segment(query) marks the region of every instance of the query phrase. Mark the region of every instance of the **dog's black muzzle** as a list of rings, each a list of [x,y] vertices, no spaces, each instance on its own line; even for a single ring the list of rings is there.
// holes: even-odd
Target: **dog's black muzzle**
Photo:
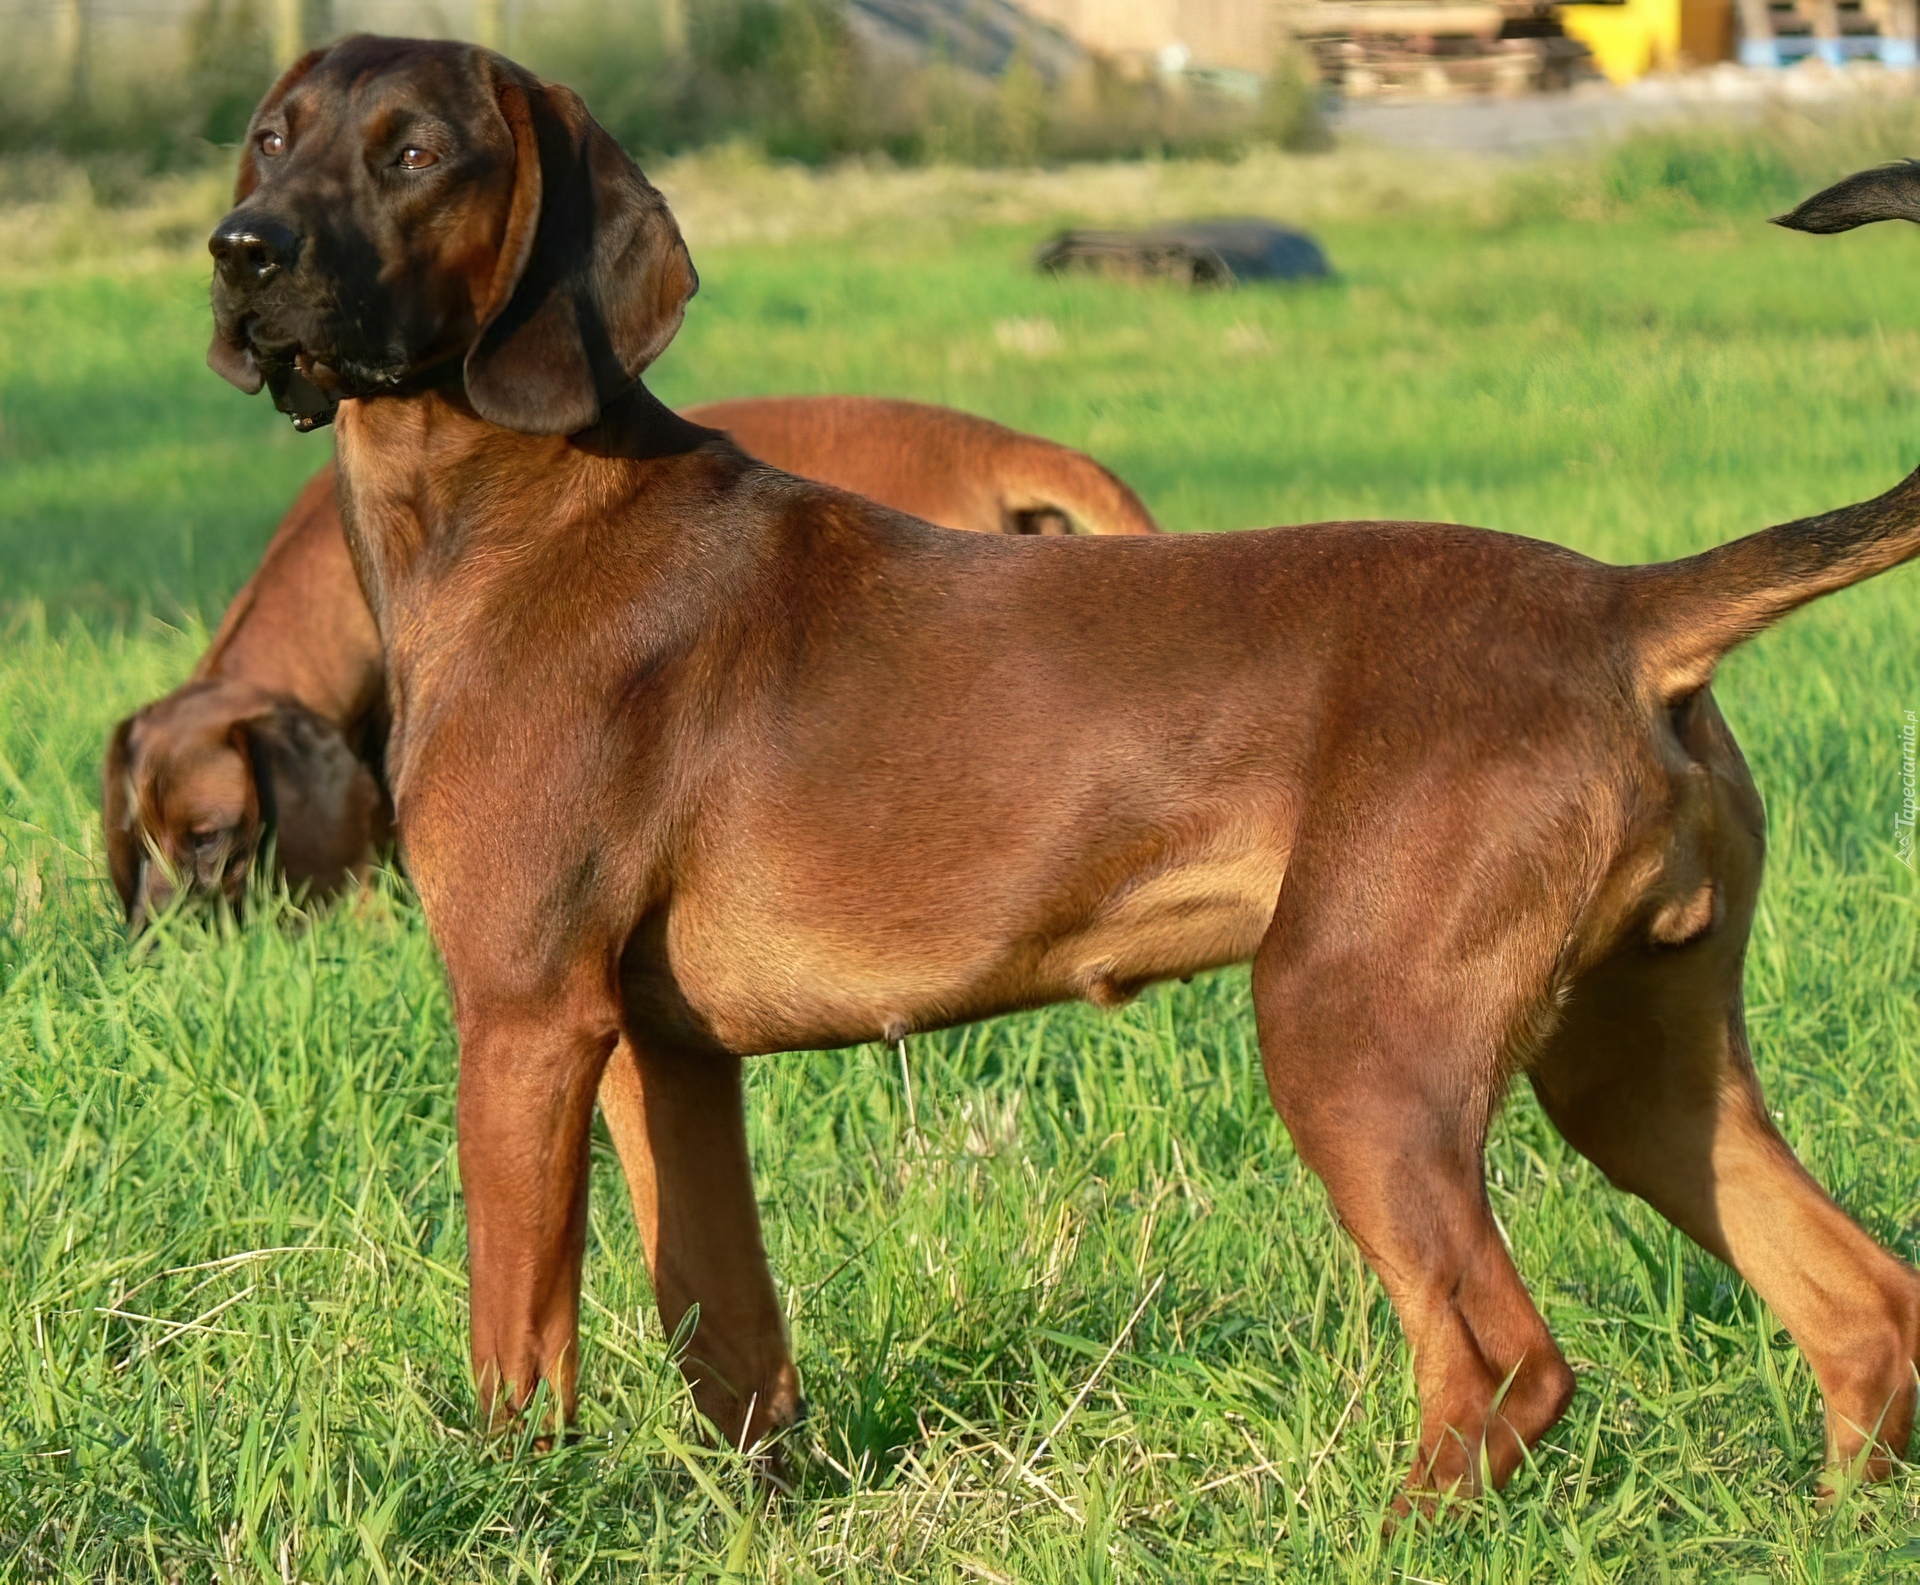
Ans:
[[[276,408],[290,417],[296,429],[305,432],[331,423],[340,400],[355,393],[333,360],[310,349],[309,338],[282,321],[301,318],[295,279],[313,249],[302,230],[282,219],[241,206],[226,217],[213,231],[208,244],[215,266],[213,302],[216,331],[207,361],[215,370],[248,395],[267,387]]]

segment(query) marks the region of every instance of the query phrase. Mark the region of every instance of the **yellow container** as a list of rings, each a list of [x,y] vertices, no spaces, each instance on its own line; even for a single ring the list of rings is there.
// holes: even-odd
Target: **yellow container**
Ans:
[[[1600,71],[1614,84],[1628,83],[1677,58],[1679,47],[1680,0],[1626,0],[1625,4],[1586,4],[1562,6],[1558,15],[1567,34],[1587,45]]]
[[[1573,4],[1560,6],[1557,14],[1567,34],[1586,44],[1603,75],[1616,84],[1625,84],[1652,71],[1677,67],[1682,64],[1705,65],[1730,57],[1732,0],[1628,0],[1623,4]]]

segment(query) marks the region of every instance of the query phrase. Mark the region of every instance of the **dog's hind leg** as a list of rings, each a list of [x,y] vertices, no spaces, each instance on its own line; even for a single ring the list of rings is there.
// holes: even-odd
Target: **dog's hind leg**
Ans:
[[[1559,1030],[1545,1046],[1532,1071],[1536,1092],[1563,1135],[1620,1187],[1646,1200],[1695,1241],[1739,1271],[1777,1313],[1810,1363],[1826,1400],[1828,1462],[1836,1470],[1856,1466],[1869,1478],[1883,1478],[1907,1443],[1915,1415],[1915,1369],[1920,1360],[1920,1277],[1879,1246],[1818,1187],[1772,1124],[1751,1062],[1740,998],[1738,944],[1707,940],[1673,951],[1629,948],[1576,986]]]
[[[1324,1180],[1340,1219],[1382,1279],[1411,1344],[1421,1403],[1419,1442],[1401,1513],[1424,1493],[1478,1489],[1483,1472],[1500,1487],[1569,1405],[1575,1380],[1511,1261],[1485,1192],[1483,1148],[1504,1054],[1503,994],[1491,974],[1463,974],[1424,960],[1359,914],[1384,900],[1334,878],[1332,907],[1315,906],[1297,857],[1273,925],[1254,963],[1253,992],[1269,1088],[1303,1160]]]
[[[740,1059],[724,1053],[679,1051],[648,1039],[622,1039],[601,1078],[600,1103],[622,1163],[647,1252],[663,1326],[671,1336],[697,1304],[698,1318],[680,1362],[698,1407],[730,1444],[749,1450],[771,1432],[796,1422],[802,1411],[798,1378],[762,1240],[745,1134]]]

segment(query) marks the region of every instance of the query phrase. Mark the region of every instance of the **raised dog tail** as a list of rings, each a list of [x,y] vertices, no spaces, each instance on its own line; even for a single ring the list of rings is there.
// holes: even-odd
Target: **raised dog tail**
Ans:
[[[1872,577],[1920,555],[1920,469],[1892,489],[1874,499],[1774,527],[1679,561],[1632,569],[1629,575],[1639,648],[1661,694],[1676,699],[1705,685],[1722,656],[1803,604]]]
[[[1717,662],[1739,644],[1806,602],[1876,575],[1920,554],[1920,471],[1873,500],[1768,529],[1685,560],[1634,570],[1642,651],[1661,691],[1676,698],[1707,683]],[[1894,218],[1920,222],[1920,162],[1907,160],[1858,172],[1819,192],[1773,223],[1791,229],[1827,235]]]

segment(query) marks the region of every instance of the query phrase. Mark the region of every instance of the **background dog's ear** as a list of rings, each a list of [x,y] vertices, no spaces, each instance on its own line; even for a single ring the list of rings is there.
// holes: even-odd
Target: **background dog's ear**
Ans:
[[[270,711],[234,725],[234,740],[252,766],[259,819],[275,830],[279,863],[291,885],[309,884],[316,895],[328,894],[356,874],[363,874],[386,835],[385,798],[370,770],[352,751],[334,724],[294,701],[281,701]]]
[[[1806,200],[1787,214],[1775,217],[1771,223],[1806,232],[1828,235],[1892,218],[1920,222],[1920,161],[1908,160],[1856,173]]]
[[[627,390],[674,336],[699,281],[675,221],[663,198],[570,89],[540,83],[496,57],[487,57],[495,77],[495,99],[515,145],[515,183],[498,265],[465,366],[466,391],[476,410],[491,423],[531,434],[572,434],[597,421],[603,405]]]
[[[119,722],[109,740],[103,771],[103,826],[109,874],[128,920],[132,919],[138,898],[140,861],[144,850],[138,823],[138,807],[131,786],[131,734],[136,718],[131,716]]]

